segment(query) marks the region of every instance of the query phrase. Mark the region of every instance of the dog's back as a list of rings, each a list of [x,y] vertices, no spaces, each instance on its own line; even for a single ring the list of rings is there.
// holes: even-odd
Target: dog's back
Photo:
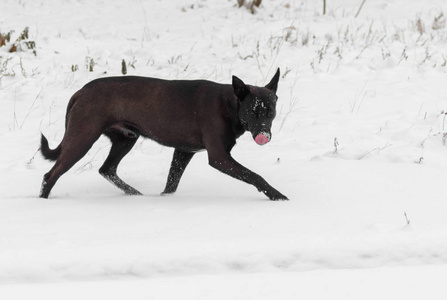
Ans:
[[[199,150],[204,148],[201,123],[206,119],[220,114],[227,115],[228,111],[225,106],[234,104],[235,99],[231,86],[204,80],[169,80],[133,76],[113,77],[98,79],[87,84],[71,98],[67,111],[67,131],[70,126],[93,126],[105,129],[115,124],[122,124],[136,131],[141,135],[154,140],[164,145],[176,147],[180,144],[187,150]],[[85,118],[84,122],[79,121]]]

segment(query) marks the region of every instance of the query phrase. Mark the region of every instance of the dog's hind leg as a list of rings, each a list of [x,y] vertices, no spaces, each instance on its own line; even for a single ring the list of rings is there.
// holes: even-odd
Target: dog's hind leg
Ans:
[[[164,190],[161,194],[163,195],[167,194],[171,194],[176,191],[184,171],[187,166],[195,153],[193,152],[187,152],[175,149],[167,181],[166,186]]]
[[[77,136],[70,131],[67,131],[61,146],[61,151],[53,168],[47,173],[44,176],[40,193],[40,198],[48,198],[49,195],[53,187],[58,179],[86,154],[93,144],[99,137],[101,133],[99,132],[90,132],[87,134],[83,134],[82,138],[71,138],[71,136]]]
[[[126,135],[125,133],[114,131],[108,131],[104,134],[109,137],[112,143],[112,146],[109,154],[101,168],[99,169],[99,173],[105,178],[117,187],[122,190],[129,195],[143,195],[139,191],[135,189],[123,181],[117,174],[117,169],[118,165],[122,159],[132,148],[135,144],[139,136],[138,134],[132,135]]]

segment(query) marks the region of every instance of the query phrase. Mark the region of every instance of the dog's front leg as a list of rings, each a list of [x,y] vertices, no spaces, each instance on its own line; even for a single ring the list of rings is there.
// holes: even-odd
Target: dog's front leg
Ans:
[[[219,153],[212,153],[208,152],[209,156],[209,164],[213,167],[226,174],[250,184],[254,185],[259,191],[264,193],[270,200],[289,200],[286,196],[282,194],[271,186],[259,175],[253,172],[240,164],[235,160],[234,160],[230,154],[225,152]]]
[[[166,186],[164,190],[161,194],[163,195],[172,194],[176,191],[184,171],[187,166],[195,153],[193,152],[188,152],[182,151],[178,149],[175,149],[171,165],[169,172],[167,181]]]

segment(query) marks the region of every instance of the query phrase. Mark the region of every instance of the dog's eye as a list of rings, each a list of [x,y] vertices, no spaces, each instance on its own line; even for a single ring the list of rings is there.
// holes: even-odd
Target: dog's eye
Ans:
[[[268,113],[266,114],[268,118],[272,118],[276,115],[275,114],[274,110],[270,110],[266,112]]]

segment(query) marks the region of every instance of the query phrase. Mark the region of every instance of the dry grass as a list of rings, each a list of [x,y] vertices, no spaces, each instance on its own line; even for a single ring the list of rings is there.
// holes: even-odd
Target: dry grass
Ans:
[[[262,2],[262,0],[253,0],[249,1],[243,0],[237,0],[238,6],[239,7],[246,7],[253,15],[255,12],[255,8],[260,6]]]

